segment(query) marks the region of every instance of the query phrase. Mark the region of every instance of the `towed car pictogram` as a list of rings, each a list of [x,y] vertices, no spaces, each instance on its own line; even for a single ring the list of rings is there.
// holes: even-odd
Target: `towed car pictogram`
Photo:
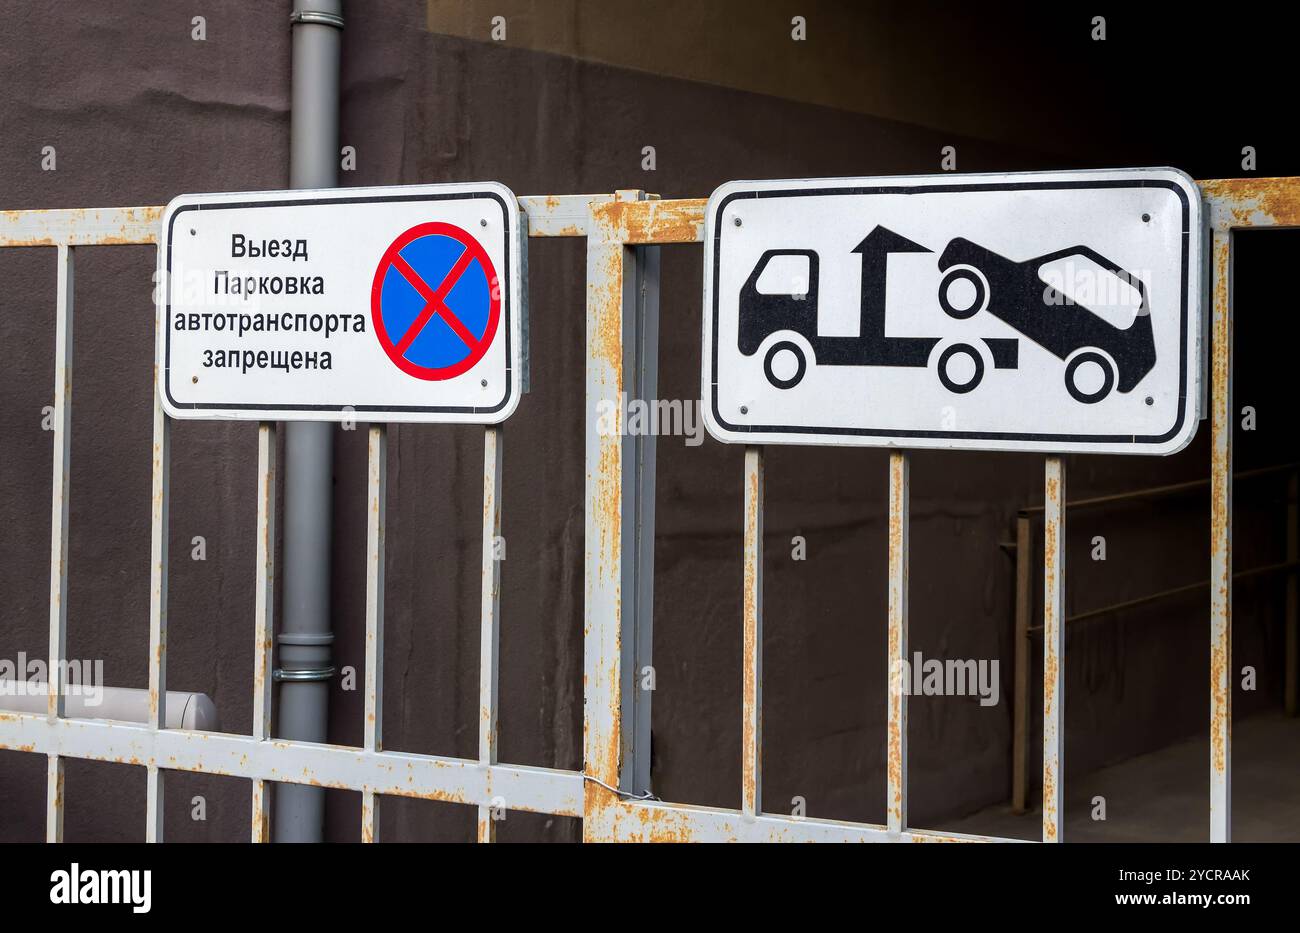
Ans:
[[[964,238],[953,238],[939,257],[939,269],[945,273],[939,287],[939,304],[950,317],[963,320],[985,310],[1066,363],[1064,375],[1065,386],[1074,399],[1085,404],[1098,403],[1116,389],[1123,394],[1131,391],[1155,366],[1156,354],[1146,287],[1142,281],[1089,247],[1076,246],[1018,263]],[[1077,261],[1082,265],[1094,264],[1137,296],[1135,313],[1127,327],[1118,326],[1080,302],[1072,299],[1042,274],[1043,268],[1062,260]],[[1102,372],[1099,384],[1089,384],[1081,375],[1089,364]]]

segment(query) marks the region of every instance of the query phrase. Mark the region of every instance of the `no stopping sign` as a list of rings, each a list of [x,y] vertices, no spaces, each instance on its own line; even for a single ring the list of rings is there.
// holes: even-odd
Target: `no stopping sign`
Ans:
[[[465,230],[445,222],[427,222],[406,230],[392,243],[380,261],[373,281],[371,309],[375,334],[390,359],[402,372],[420,379],[436,381],[460,376],[480,361],[494,340],[500,319],[500,286],[494,266],[482,244]]]

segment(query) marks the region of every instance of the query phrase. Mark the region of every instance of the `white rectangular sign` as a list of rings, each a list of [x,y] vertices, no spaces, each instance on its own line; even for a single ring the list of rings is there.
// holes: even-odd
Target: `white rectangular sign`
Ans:
[[[514,194],[498,183],[189,195],[172,200],[164,214],[159,256],[157,355],[164,409],[174,418],[219,419],[498,423],[515,411],[523,387],[525,294],[522,273],[526,231]]]
[[[1113,171],[729,182],[713,193],[706,210],[702,387],[706,426],[716,440],[749,444],[782,443],[1155,454],[1172,454],[1191,441],[1202,413],[1204,233],[1199,189],[1187,175],[1172,168]]]

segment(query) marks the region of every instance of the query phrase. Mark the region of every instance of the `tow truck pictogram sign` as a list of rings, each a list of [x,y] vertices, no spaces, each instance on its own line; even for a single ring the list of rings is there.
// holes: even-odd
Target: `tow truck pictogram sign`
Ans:
[[[1170,168],[1127,171],[728,183],[712,195],[706,213],[702,395],[710,434],[726,443],[786,443],[1164,454],[1188,444],[1204,411],[1203,257],[1205,234],[1197,188],[1186,175]]]

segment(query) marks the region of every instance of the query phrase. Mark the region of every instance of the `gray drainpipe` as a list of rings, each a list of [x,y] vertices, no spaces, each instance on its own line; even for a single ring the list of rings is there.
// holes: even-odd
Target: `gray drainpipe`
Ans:
[[[330,572],[333,424],[298,422],[286,425],[283,576],[283,618],[279,640],[277,731],[281,738],[320,743],[327,741],[328,693],[334,670],[331,664]],[[339,69],[342,34],[342,0],[295,0],[292,17],[292,76],[290,186],[295,189],[337,187],[338,178]],[[324,832],[324,789],[305,785],[279,784],[273,805],[275,842],[320,842]]]

